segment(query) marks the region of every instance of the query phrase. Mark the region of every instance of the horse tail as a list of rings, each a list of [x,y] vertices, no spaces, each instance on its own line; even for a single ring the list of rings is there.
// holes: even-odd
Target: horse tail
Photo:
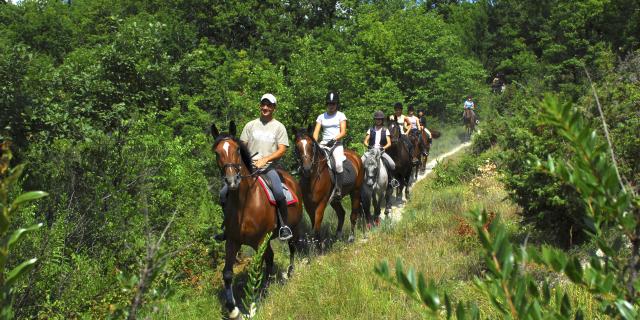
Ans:
[[[441,132],[436,130],[430,130],[432,138],[435,139],[439,138],[441,136]]]

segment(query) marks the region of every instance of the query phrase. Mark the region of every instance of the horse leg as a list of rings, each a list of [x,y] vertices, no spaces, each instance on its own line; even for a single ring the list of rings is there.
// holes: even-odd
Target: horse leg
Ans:
[[[359,195],[359,190],[354,190],[351,195],[351,213],[350,217],[351,223],[351,232],[348,241],[351,242],[355,240],[355,230],[357,223],[357,219],[361,212],[362,208],[361,199]],[[368,229],[371,225],[371,224],[371,216],[365,217]]]
[[[269,242],[263,256],[266,268],[265,269],[265,286],[268,286],[272,278],[275,278],[274,259],[274,252]],[[268,241],[271,239],[266,239],[263,241]]]
[[[288,243],[290,254],[290,263],[288,267],[287,273],[287,277],[291,277],[294,271],[294,261],[296,248],[295,247],[295,242],[298,237],[296,232],[294,232],[294,237],[289,240]]]
[[[315,218],[312,220],[314,232],[314,237],[317,241],[318,249],[321,249],[322,243],[320,240],[321,224],[326,206],[328,201],[321,201],[312,212],[314,212],[313,217]]]
[[[331,204],[332,207],[336,213],[338,218],[338,223],[336,233],[336,239],[340,240],[342,238],[343,234],[342,230],[344,223],[345,215],[346,213],[340,202],[335,202]]]
[[[385,214],[388,218],[389,213],[390,215],[391,207],[391,199],[393,192],[393,188],[391,185],[387,185],[386,191],[384,196],[385,198]]]
[[[228,240],[227,239],[225,247],[225,264],[223,270],[224,290],[224,294],[226,302],[225,306],[226,306],[229,312],[229,319],[238,319],[240,315],[240,312],[236,305],[235,300],[233,294],[232,282],[233,278],[233,266],[236,260],[236,255],[240,247],[241,246],[232,241]]]
[[[406,201],[409,201],[410,199],[410,189],[409,182],[410,178],[407,178],[406,181],[406,185],[404,191]]]

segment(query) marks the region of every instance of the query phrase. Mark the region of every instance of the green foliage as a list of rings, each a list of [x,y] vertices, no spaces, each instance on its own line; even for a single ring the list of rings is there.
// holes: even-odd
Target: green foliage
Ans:
[[[270,243],[272,232],[268,232],[265,236],[257,251],[254,254],[250,263],[248,271],[248,280],[243,289],[245,295],[242,301],[244,307],[248,312],[248,313],[251,318],[255,314],[259,297],[259,291],[265,274],[263,271],[264,255]]]
[[[33,224],[27,227],[15,229],[11,228],[12,221],[20,207],[28,203],[44,197],[48,195],[46,192],[38,191],[27,192],[19,195],[12,200],[10,196],[10,192],[22,175],[25,167],[24,165],[19,165],[14,168],[10,168],[10,162],[12,158],[9,142],[2,142],[0,145],[0,204],[2,207],[2,212],[0,216],[0,319],[14,319],[13,305],[16,282],[32,269],[38,260],[34,258],[24,261],[19,262],[14,266],[8,263],[10,254],[14,252],[15,247],[20,240],[27,234],[36,231],[42,227],[42,223]]]

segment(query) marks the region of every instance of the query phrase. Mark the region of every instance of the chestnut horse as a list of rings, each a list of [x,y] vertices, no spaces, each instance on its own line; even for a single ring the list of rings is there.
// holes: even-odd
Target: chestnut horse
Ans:
[[[422,138],[424,142],[424,146],[421,146],[421,151],[426,151],[426,156],[421,153],[420,166],[420,172],[422,172],[426,171],[426,164],[428,163],[428,159],[431,146],[432,142],[428,142],[428,138],[427,133],[423,130],[421,134],[422,134]],[[441,132],[434,130],[429,131],[431,132],[432,139],[437,139],[441,136]]]
[[[472,109],[465,109],[463,115],[463,120],[465,127],[467,139],[469,139],[470,141],[471,135],[475,129],[475,128],[477,117],[475,113]]]
[[[304,205],[311,219],[312,226],[316,237],[320,236],[321,225],[325,209],[329,201],[333,185],[330,176],[330,170],[325,152],[321,147],[309,134],[307,130],[302,129],[297,132],[295,140],[295,155],[302,165],[302,171],[300,183],[303,193]],[[351,198],[351,232],[348,241],[353,241],[355,237],[355,230],[358,214],[362,212],[361,199],[361,189],[364,178],[364,171],[361,158],[352,150],[345,149],[344,154],[355,170],[355,182],[350,185],[343,185],[343,195],[349,194]],[[330,204],[338,216],[338,224],[336,234],[337,239],[342,239],[342,230],[346,213],[340,201],[332,201]],[[367,223],[371,224],[371,217],[367,216]]]
[[[229,317],[233,319],[239,317],[239,311],[236,305],[232,289],[233,265],[236,260],[236,256],[242,245],[248,245],[257,250],[261,243],[271,239],[265,239],[265,235],[277,227],[276,207],[270,204],[257,179],[260,171],[254,170],[249,152],[244,145],[235,137],[236,127],[233,120],[230,125],[228,134],[220,134],[214,123],[210,132],[215,139],[213,150],[217,157],[217,162],[229,191],[225,209],[225,218],[224,223],[226,231],[225,262],[223,273],[226,306],[230,313]],[[293,236],[288,242],[290,254],[290,264],[288,268],[289,274],[293,271],[295,244],[299,235],[298,227],[302,218],[302,205],[299,201],[288,207],[287,222],[293,232]],[[291,175],[282,170],[278,170],[287,188],[301,198],[300,187]],[[274,274],[274,252],[269,244],[263,256],[266,266],[266,272],[268,276]]]

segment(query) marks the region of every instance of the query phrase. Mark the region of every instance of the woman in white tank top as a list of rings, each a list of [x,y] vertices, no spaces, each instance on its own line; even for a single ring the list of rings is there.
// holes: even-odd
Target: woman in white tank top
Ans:
[[[347,119],[344,113],[338,111],[339,101],[339,97],[337,93],[333,92],[329,92],[326,99],[327,107],[327,111],[316,118],[316,125],[313,133],[313,137],[317,142],[322,129],[322,139],[320,145],[328,147],[332,147],[337,144],[333,151],[332,155],[335,161],[336,181],[335,189],[331,201],[342,198],[343,166],[343,161],[345,160],[344,151],[341,140],[346,136],[346,131]]]

